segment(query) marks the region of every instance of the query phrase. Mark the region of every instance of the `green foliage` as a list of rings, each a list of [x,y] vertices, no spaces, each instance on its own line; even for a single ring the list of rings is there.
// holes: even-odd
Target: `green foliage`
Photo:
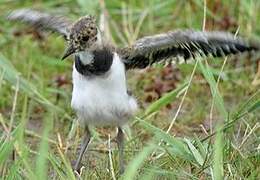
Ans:
[[[223,179],[224,175],[223,166],[223,151],[224,147],[223,134],[222,132],[217,130],[216,138],[214,146],[214,150],[213,167],[213,179],[218,180],[219,180]]]
[[[37,32],[23,25],[6,21],[4,17],[10,10],[26,7],[40,9],[54,13],[63,14],[74,19],[80,15],[91,14],[98,16],[103,12],[107,17],[113,41],[120,46],[129,44],[139,37],[181,28],[202,29],[204,11],[204,1],[200,0],[183,1],[169,0],[141,0],[121,1],[117,0],[101,1],[78,0],[54,1],[49,0],[35,1],[19,1],[1,0],[0,5],[0,147],[0,177],[6,179],[113,179],[105,142],[108,131],[103,129],[96,131],[88,152],[87,157],[83,160],[86,167],[81,174],[74,173],[70,163],[75,157],[82,133],[76,123],[72,121],[75,116],[70,107],[71,85],[71,68],[72,64],[70,60],[61,62],[60,57],[64,50],[64,43],[61,37],[53,35],[47,36],[42,39],[37,36]],[[178,80],[175,84],[176,88],[168,91],[152,103],[141,103],[141,110],[135,122],[130,125],[131,133],[126,142],[125,156],[126,170],[122,177],[118,173],[117,146],[112,142],[112,160],[116,179],[249,179],[260,179],[259,139],[260,97],[259,85],[253,86],[252,82],[257,68],[255,63],[246,54],[236,57],[229,57],[223,66],[224,58],[198,58],[198,65],[193,78],[191,74],[195,63],[179,65],[180,72],[175,72]],[[246,37],[259,37],[260,31],[260,1],[256,0],[245,1],[238,0],[207,1],[206,18],[206,30],[218,29],[234,32],[239,28],[239,35]],[[133,86],[148,79],[138,79],[135,73],[129,73],[129,83]],[[138,95],[145,90],[137,87],[135,94],[141,102],[145,102],[145,97]],[[65,77],[63,86],[58,86],[56,80]],[[184,95],[184,102],[177,113],[177,110]],[[102,5],[105,1],[105,13]],[[173,121],[173,128],[168,128]],[[152,76],[152,72],[145,72]],[[187,83],[190,78],[192,83]],[[171,108],[167,109],[169,103]]]
[[[131,180],[135,178],[136,177],[138,173],[138,169],[140,168],[151,152],[155,149],[155,145],[151,144],[146,147],[144,147],[142,151],[137,155],[135,157],[128,165],[125,172],[123,176],[123,179],[127,180]]]
[[[185,83],[176,89],[168,93],[167,93],[161,97],[161,98],[150,105],[146,109],[144,115],[147,116],[158,111],[163,107],[172,102],[176,100],[175,99],[183,93],[186,89],[188,84],[186,83]]]

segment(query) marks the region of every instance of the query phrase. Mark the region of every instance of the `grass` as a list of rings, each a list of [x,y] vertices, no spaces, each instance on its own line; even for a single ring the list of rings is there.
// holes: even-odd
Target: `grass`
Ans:
[[[116,133],[113,128],[92,129],[94,136],[87,154],[84,159],[85,168],[81,174],[74,174],[70,165],[70,161],[75,159],[76,152],[82,132],[75,120],[76,116],[70,108],[71,86],[71,61],[60,62],[60,58],[64,50],[64,43],[61,37],[53,35],[41,39],[35,31],[25,26],[5,21],[4,16],[11,10],[24,7],[37,8],[50,12],[64,14],[74,19],[87,13],[95,14],[98,18],[101,13],[108,13],[110,31],[107,35],[118,45],[122,46],[133,42],[137,38],[143,36],[179,28],[187,28],[213,30],[220,29],[235,33],[239,28],[239,34],[247,38],[260,38],[260,2],[253,0],[246,1],[238,0],[207,1],[207,5],[201,0],[178,1],[170,0],[121,1],[117,0],[106,1],[104,6],[103,1],[76,0],[54,1],[47,0],[37,1],[19,1],[1,0],[0,5],[0,154],[0,177],[6,179],[164,179],[259,179],[260,166],[259,139],[260,97],[259,84],[252,85],[257,69],[257,62],[255,57],[246,55],[218,59],[208,58],[202,62],[200,57],[191,64],[181,64],[165,75],[165,69],[158,65],[145,71],[134,71],[129,73],[129,84],[140,102],[141,110],[135,119],[126,127],[127,139],[125,153],[126,170],[122,177],[118,174],[117,149],[113,139]],[[162,95],[155,94],[156,86],[148,87],[155,80],[159,80],[165,83],[174,83],[167,90],[163,90]],[[164,81],[165,76],[173,78]],[[153,101],[148,101],[151,94]]]

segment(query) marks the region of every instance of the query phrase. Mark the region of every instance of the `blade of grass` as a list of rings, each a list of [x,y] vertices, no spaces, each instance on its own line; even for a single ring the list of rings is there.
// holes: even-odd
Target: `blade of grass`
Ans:
[[[124,174],[123,175],[123,179],[126,180],[131,180],[136,178],[137,176],[138,170],[142,165],[145,160],[149,155],[156,147],[152,142],[151,144],[143,148],[143,150],[137,155],[135,157],[128,165]]]
[[[185,142],[180,138],[176,138],[172,136],[160,129],[141,119],[137,118],[138,119],[138,123],[144,128],[150,132],[154,134],[158,141],[162,140],[168,144],[170,146],[167,146],[168,150],[175,156],[177,156],[191,162],[195,161],[192,155]]]
[[[203,165],[204,161],[204,160],[201,154],[200,153],[192,143],[189,139],[185,138],[184,139],[184,140],[187,144],[189,148],[193,155],[193,156],[198,164],[201,166]]]
[[[18,129],[21,127],[19,126],[17,127],[8,135],[10,137],[7,137],[0,142],[0,164],[4,163],[9,157],[9,156],[13,151],[14,147],[14,143],[17,135]]]
[[[146,108],[144,115],[146,117],[151,114],[157,111],[168,104],[172,102],[179,96],[184,93],[184,92],[187,88],[188,83],[185,82],[176,89],[168,93],[167,93],[161,97],[161,98],[154,102]]]
[[[224,147],[223,140],[223,132],[218,130],[220,129],[218,127],[217,129],[217,133],[215,142],[214,147],[213,167],[213,177],[211,177],[215,180],[222,180],[224,178],[223,161],[223,151]]]
[[[51,153],[50,153],[48,157],[49,160],[55,173],[57,173],[58,174],[60,179],[67,180],[68,178],[65,171],[61,165],[61,163],[57,158],[57,156]]]
[[[65,115],[67,118],[72,120],[72,119],[64,110],[57,106],[52,103],[47,99],[40,93],[38,92],[37,88],[32,85],[32,83],[21,77],[20,73],[14,68],[10,61],[8,61],[0,52],[0,67],[3,69],[5,69],[4,78],[4,79],[10,83],[10,84],[15,85],[17,84],[17,77],[19,77],[19,86],[20,90],[21,90],[33,99],[42,104],[48,108],[52,109]]]
[[[199,66],[202,73],[205,78],[209,84],[210,86],[212,96],[216,95],[215,96],[215,100],[216,106],[220,114],[223,118],[225,120],[229,119],[228,118],[228,113],[225,108],[223,99],[220,94],[217,88],[217,84],[211,71],[210,70],[208,65],[204,66],[200,58],[199,61]]]
[[[58,151],[60,156],[62,160],[62,162],[65,166],[65,170],[64,170],[66,173],[67,178],[72,180],[76,180],[76,178],[70,164],[62,151],[58,146]]]
[[[244,103],[242,104],[244,105],[239,105],[240,108],[236,108],[240,110],[236,111],[235,111],[234,115],[231,116],[231,120],[230,121],[225,123],[224,126],[218,131],[226,131],[224,130],[228,129],[234,125],[238,120],[242,118],[249,113],[251,113],[259,109],[260,107],[260,98],[259,100],[256,96],[257,93],[250,97],[249,100]],[[215,135],[216,135],[217,132],[216,131],[210,134],[210,135],[206,137],[201,140],[203,142],[210,138],[211,137]],[[254,99],[256,98],[257,100]]]
[[[39,177],[39,179],[43,179],[41,180],[47,179],[47,171],[48,167],[47,165],[48,161],[47,160],[49,147],[48,140],[47,140],[52,127],[52,121],[50,117],[54,115],[51,112],[49,116],[48,114],[44,121],[44,127],[45,125],[43,132],[42,138],[38,152],[39,152],[39,154],[36,161],[36,167],[35,171]]]

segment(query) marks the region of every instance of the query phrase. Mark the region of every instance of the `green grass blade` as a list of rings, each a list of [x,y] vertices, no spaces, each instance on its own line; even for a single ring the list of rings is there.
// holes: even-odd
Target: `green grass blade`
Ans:
[[[48,157],[54,171],[56,173],[59,175],[59,179],[62,179],[65,180],[69,178],[66,176],[66,169],[64,169],[61,165],[61,163],[54,154],[50,153]]]
[[[218,90],[216,80],[215,80],[213,75],[208,66],[204,66],[200,58],[199,61],[199,66],[202,73],[205,78],[209,84],[210,85],[211,93],[213,97],[213,101],[214,101],[219,112],[222,117],[226,120],[228,119],[228,113],[225,107],[223,98],[221,96]]]
[[[143,120],[139,119],[138,120],[139,124],[144,128],[155,135],[155,139],[156,137],[158,141],[164,140],[168,145],[169,143],[169,146],[167,146],[168,151],[171,152],[172,155],[186,160],[192,162],[194,161],[192,154],[188,148],[186,144],[183,140],[183,139],[173,137],[160,129],[154,126]]]
[[[0,164],[1,164],[6,161],[9,156],[12,152],[14,148],[14,144],[17,137],[17,136],[20,126],[16,127],[9,135],[11,137],[5,137],[5,139],[2,139],[0,142],[1,146],[0,144]]]
[[[224,176],[223,165],[223,151],[224,147],[223,140],[223,132],[217,129],[217,133],[215,142],[214,146],[214,150],[213,165],[213,174],[214,180],[222,180]]]
[[[6,140],[8,139],[4,140],[4,141],[0,143],[1,144],[0,149],[0,164],[1,164],[6,161],[6,160],[9,156],[11,153],[13,149],[14,140],[13,139],[11,140]]]
[[[10,61],[8,61],[0,52],[0,68],[4,69],[5,70],[4,73],[3,78],[11,84],[14,85],[17,83],[17,78],[19,78],[19,88],[25,93],[29,96],[45,106],[54,110],[60,112],[64,114],[70,119],[72,119],[64,110],[57,106],[52,103],[40,93],[38,92],[37,88],[32,85],[32,83],[31,83],[22,77],[21,76],[19,72],[14,68]]]
[[[184,138],[184,140],[187,144],[195,159],[197,163],[201,166],[203,165],[204,160],[201,154],[200,153],[192,143],[189,139]]]
[[[259,107],[260,109],[260,99],[258,99],[253,105],[248,108],[247,112],[249,113],[254,111],[258,109]]]
[[[168,93],[167,93],[161,97],[161,98],[154,102],[148,107],[147,107],[145,112],[145,116],[147,116],[157,111],[161,108],[172,102],[180,95],[186,90],[188,83],[185,83],[181,85],[176,89]]]
[[[126,169],[125,174],[124,172],[123,179],[126,180],[130,180],[135,179],[138,172],[138,170],[142,165],[145,160],[149,155],[156,147],[154,144],[152,144],[143,148],[143,150],[137,155],[135,157],[129,164]]]
[[[47,173],[48,165],[47,167],[48,161],[48,155],[49,145],[47,140],[49,136],[49,133],[52,127],[52,121],[48,121],[51,119],[49,114],[44,121],[45,122],[44,125],[45,125],[43,133],[42,138],[38,152],[39,152],[39,154],[36,161],[36,167],[35,171],[41,180],[47,179]]]
[[[21,178],[21,180],[24,178],[20,175],[19,170],[19,166],[20,168],[21,164],[19,160],[16,160],[16,163],[15,161],[11,167],[10,166],[10,171],[8,173],[6,177],[6,180],[11,180],[15,179],[16,180],[20,180]]]
[[[254,111],[258,109],[260,105],[259,106],[260,96],[260,91],[258,91],[253,95],[244,103],[237,108],[236,109],[234,114],[233,119],[238,119],[242,117],[246,114]]]

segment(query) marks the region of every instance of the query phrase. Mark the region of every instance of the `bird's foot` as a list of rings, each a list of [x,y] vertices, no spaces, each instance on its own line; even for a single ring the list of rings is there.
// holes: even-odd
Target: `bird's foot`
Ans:
[[[82,169],[83,168],[84,168],[83,164],[81,163],[77,163],[77,161],[73,161],[72,160],[71,165],[73,169],[73,171],[75,171],[80,174]]]

